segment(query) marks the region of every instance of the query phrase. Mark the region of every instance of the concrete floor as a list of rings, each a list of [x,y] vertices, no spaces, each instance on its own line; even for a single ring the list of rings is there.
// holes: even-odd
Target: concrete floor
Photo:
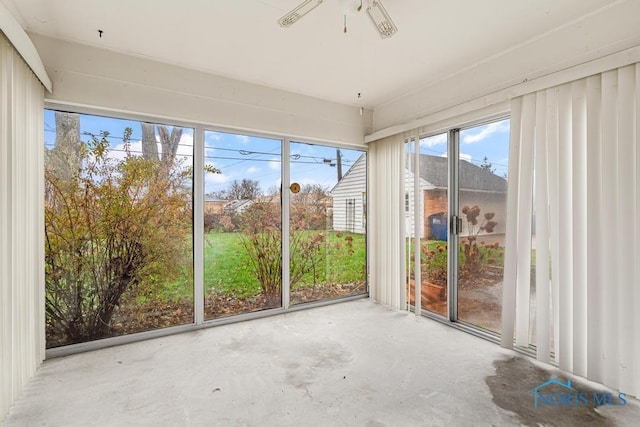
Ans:
[[[638,425],[640,406],[633,398],[626,406],[587,408],[582,412],[556,407],[533,409],[533,387],[559,374],[558,370],[545,368],[496,345],[431,320],[391,310],[367,300],[358,300],[319,308],[177,335],[46,361],[6,419],[5,426],[274,426],[537,425]],[[576,388],[593,386],[575,380]]]

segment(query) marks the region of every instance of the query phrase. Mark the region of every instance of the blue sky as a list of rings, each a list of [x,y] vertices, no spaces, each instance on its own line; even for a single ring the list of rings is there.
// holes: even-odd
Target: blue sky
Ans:
[[[225,189],[234,180],[251,179],[259,181],[263,193],[280,186],[281,180],[280,163],[281,144],[280,140],[229,133],[205,131],[205,162],[221,170],[221,174],[207,174],[205,178],[205,194]],[[507,172],[509,133],[509,119],[463,130],[460,136],[460,148],[461,158],[480,165],[485,155],[498,176],[502,176]],[[337,182],[336,148],[295,142],[290,146],[291,162],[291,181],[303,184],[321,184],[330,190]],[[124,157],[122,139],[126,127],[132,127],[131,148],[132,152],[141,152],[141,127],[139,122],[135,121],[87,115],[80,115],[81,133],[87,132],[98,134],[103,130],[109,131],[113,157]],[[447,147],[446,133],[422,139],[420,145],[422,153],[446,157]],[[193,129],[185,128],[180,143],[178,154],[184,158],[185,165],[192,165],[193,141]],[[55,116],[53,111],[45,109],[45,143],[50,149],[55,143]],[[363,152],[356,150],[340,149],[342,157],[342,170],[343,176]],[[89,140],[89,136],[82,135],[82,140]]]
[[[220,174],[207,174],[205,178],[205,194],[223,190],[234,180],[250,179],[259,181],[263,193],[275,188],[279,188],[281,180],[281,141],[277,139],[263,138],[223,132],[205,131],[205,162],[221,170]],[[303,184],[320,184],[330,189],[337,183],[336,148],[302,143],[292,143],[290,148],[291,160],[291,181]],[[140,153],[142,132],[140,122],[80,114],[81,139],[86,141],[91,137],[84,132],[96,134],[107,130],[110,134],[109,139],[113,157],[118,158],[124,157],[122,137],[127,126],[133,130],[131,138],[131,152]],[[193,129],[185,128],[180,143],[178,154],[184,158],[184,165],[192,165],[193,141]],[[45,143],[49,149],[55,145],[55,112],[45,109],[44,119]],[[341,149],[343,176],[363,152],[356,150]]]
[[[225,188],[230,181],[246,179],[258,180],[264,193],[274,188],[279,188],[281,180],[280,167],[281,141],[277,139],[261,138],[235,134],[206,131],[205,136],[205,150],[206,162],[221,170],[221,174],[214,175],[208,174],[206,178],[205,193],[217,192]],[[337,148],[293,142],[290,147],[290,168],[291,182],[296,182],[303,185],[314,184],[319,184],[330,190],[337,182]],[[344,175],[363,152],[355,150],[340,149]]]
[[[109,131],[108,138],[112,157],[117,158],[122,158],[126,155],[123,151],[123,137],[125,128],[130,127],[132,130],[130,151],[135,154],[141,152],[141,145],[142,129],[139,121],[135,121],[80,114],[80,131],[82,141],[88,141],[92,137],[86,133],[98,135],[103,131]],[[188,128],[184,128],[180,143],[178,150],[178,154],[183,160],[183,166],[192,166],[193,139],[193,129]],[[54,111],[49,110],[45,110],[44,117],[44,132],[45,144],[47,148],[52,148],[55,143],[56,134],[55,117]],[[172,131],[172,126],[167,126],[168,130]]]
[[[485,155],[489,163],[491,163],[496,175],[505,176],[508,170],[508,156],[510,121],[508,119],[462,130],[460,133],[460,158],[471,162],[477,165],[482,164]],[[420,153],[446,157],[447,151],[447,133],[421,139],[420,147]]]

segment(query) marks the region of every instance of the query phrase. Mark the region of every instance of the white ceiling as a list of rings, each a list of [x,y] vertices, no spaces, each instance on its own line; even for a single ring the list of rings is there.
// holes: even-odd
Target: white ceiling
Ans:
[[[27,31],[140,56],[207,72],[351,105],[373,108],[461,70],[508,52],[515,47],[621,0],[384,0],[384,4],[399,30],[391,39],[381,39],[364,13],[348,18],[348,33],[344,34],[340,0],[326,0],[291,28],[280,28],[275,22],[302,0],[3,0]],[[98,34],[99,29],[104,31],[101,39]]]

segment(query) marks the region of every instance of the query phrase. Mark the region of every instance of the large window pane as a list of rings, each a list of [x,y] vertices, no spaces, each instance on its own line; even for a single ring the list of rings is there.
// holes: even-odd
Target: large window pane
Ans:
[[[282,285],[281,172],[281,140],[219,132],[205,131],[205,190],[204,213],[204,256],[205,318],[210,319],[281,307]]]
[[[501,317],[506,216],[509,133],[509,119],[460,131],[459,183],[459,202],[463,226],[459,241],[460,247],[458,275],[458,319],[498,333],[501,329]]]
[[[367,161],[365,152],[301,143],[290,143],[290,175],[292,186],[290,198],[290,301],[293,304],[336,298],[366,293],[366,173]]]
[[[45,194],[46,318],[47,348],[193,322],[192,237],[192,175],[193,129],[95,116],[45,110]]]

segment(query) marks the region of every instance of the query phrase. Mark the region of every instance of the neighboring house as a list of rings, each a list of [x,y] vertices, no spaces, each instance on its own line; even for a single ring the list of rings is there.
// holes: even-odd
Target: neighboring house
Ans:
[[[459,188],[459,204],[461,211],[465,205],[471,207],[476,205],[482,210],[477,220],[482,223],[485,213],[495,213],[493,220],[498,224],[491,233],[480,231],[480,235],[490,235],[498,239],[505,233],[506,211],[507,180],[491,172],[468,161],[461,159],[458,164]],[[447,220],[448,202],[448,159],[444,157],[421,154],[420,159],[420,186],[423,196],[418,209],[423,213],[421,223],[424,224],[420,231],[420,236],[432,239],[445,240],[446,236],[443,232],[448,228]],[[463,220],[462,236],[469,235],[469,228],[464,214],[460,213]],[[413,173],[409,169],[406,180],[413,186]],[[407,190],[411,199],[413,194],[411,185]],[[412,216],[408,221],[407,231],[411,229],[408,224],[413,222]],[[413,163],[413,156],[409,156],[407,163]],[[440,217],[441,212],[445,214]]]
[[[224,213],[229,214],[240,214],[250,207],[254,202],[249,199],[243,199],[239,200],[228,201],[224,208]]]
[[[405,182],[405,210],[407,235],[413,235],[414,218],[411,207],[413,206],[421,212],[420,236],[432,239],[445,240],[448,227],[448,163],[445,157],[426,155],[420,155],[420,180],[421,198],[415,206],[413,187],[414,189],[413,155],[406,159],[407,171]],[[481,223],[485,213],[495,213],[494,219],[498,224],[491,233],[480,232],[481,235],[491,235],[494,240],[503,238],[505,227],[506,211],[507,180],[467,161],[459,161],[460,207],[477,205],[482,210],[478,219]],[[353,224],[364,224],[362,213],[367,211],[357,204],[366,203],[365,161],[360,158],[331,192],[334,197],[334,229],[364,232],[364,226],[349,228]],[[463,221],[462,235],[468,235],[469,231],[465,216],[461,214]],[[349,210],[349,200],[353,203],[355,209]]]
[[[366,154],[363,153],[330,192],[330,194],[333,198],[333,229],[337,231],[348,231],[361,234],[364,234],[366,230]]]
[[[204,204],[204,212],[207,214],[223,214],[225,206],[228,202],[227,200],[223,200],[209,197],[205,197]]]

